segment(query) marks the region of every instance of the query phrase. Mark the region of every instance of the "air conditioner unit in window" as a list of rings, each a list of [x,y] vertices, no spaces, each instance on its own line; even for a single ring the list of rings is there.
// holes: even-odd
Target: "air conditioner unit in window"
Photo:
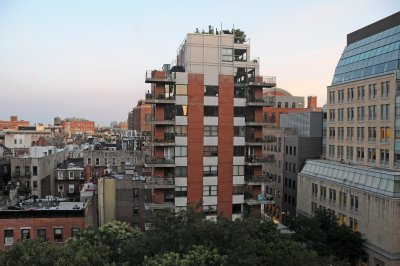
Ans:
[[[12,245],[13,243],[13,237],[5,237],[5,241],[4,241],[6,245]]]

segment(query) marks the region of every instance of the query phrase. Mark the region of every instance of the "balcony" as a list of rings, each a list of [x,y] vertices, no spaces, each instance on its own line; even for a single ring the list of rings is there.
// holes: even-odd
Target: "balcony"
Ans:
[[[145,159],[145,167],[175,167],[175,162],[174,158],[171,157],[167,158],[155,158],[149,157]]]
[[[274,204],[274,198],[272,195],[265,193],[264,194],[260,194],[256,197],[258,198],[251,198],[245,199],[245,203],[250,206],[252,206],[264,204]]]
[[[158,139],[156,138],[151,142],[150,143],[151,146],[175,146],[175,138],[174,133],[164,133],[164,139]]]
[[[158,119],[154,117],[151,117],[151,120],[149,122],[150,124],[159,125],[174,125],[175,123],[175,117],[173,116],[165,116],[164,119]]]
[[[264,103],[264,99],[262,98],[256,98],[258,99],[251,97],[247,97],[247,100],[246,105],[249,106],[259,106],[263,107],[265,105]]]
[[[163,203],[144,203],[145,209],[146,210],[155,210],[170,209],[174,208],[175,205],[174,202],[165,202]]]
[[[264,106],[267,107],[274,107],[276,103],[276,99],[275,96],[265,96],[264,99]]]
[[[271,182],[272,180],[272,178],[267,175],[259,175],[257,176],[251,175],[249,176],[245,176],[245,180],[246,184],[251,185],[260,185],[264,183]]]
[[[174,178],[172,177],[147,177],[146,180],[145,184],[145,188],[149,189],[166,188],[173,188],[175,187],[174,182]]]
[[[245,121],[246,126],[264,126],[264,121],[254,121],[254,119],[250,119]]]
[[[152,93],[146,93],[145,96],[145,103],[150,104],[171,104],[175,103],[175,97],[174,95],[162,94],[153,95]]]
[[[259,166],[265,164],[263,163],[272,162],[270,161],[275,159],[270,157],[274,155],[269,155],[271,156],[246,156],[245,164],[251,166]]]
[[[251,137],[253,138],[246,138],[246,145],[251,146],[262,146],[262,145],[264,142],[263,138],[257,138]]]
[[[253,87],[258,87],[269,88],[276,87],[276,77],[274,76],[258,76],[253,79],[253,81],[249,80],[248,86]]]
[[[152,70],[148,70],[146,71],[145,82],[148,83],[175,83],[175,72],[171,73],[163,71]]]

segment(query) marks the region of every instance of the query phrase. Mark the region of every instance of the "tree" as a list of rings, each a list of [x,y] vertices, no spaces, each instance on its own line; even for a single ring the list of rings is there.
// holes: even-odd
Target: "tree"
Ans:
[[[364,254],[363,245],[366,241],[366,240],[360,232],[356,232],[347,226],[338,224],[334,212],[323,208],[318,208],[314,217],[310,219],[305,217],[298,217],[288,226],[295,231],[294,239],[306,243],[309,247],[317,252],[321,256],[329,256],[333,255],[347,262],[353,262],[358,259]]]
[[[246,40],[246,36],[245,32],[240,30],[241,29],[233,29],[234,39],[235,39],[235,43],[244,43]]]

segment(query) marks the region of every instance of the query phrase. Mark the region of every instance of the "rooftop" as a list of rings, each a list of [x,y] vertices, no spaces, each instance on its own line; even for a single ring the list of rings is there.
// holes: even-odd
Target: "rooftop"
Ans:
[[[364,166],[341,163],[333,161],[321,160],[307,160],[301,172],[303,174],[318,177],[318,178],[330,181],[375,193],[391,197],[400,197],[400,171]]]

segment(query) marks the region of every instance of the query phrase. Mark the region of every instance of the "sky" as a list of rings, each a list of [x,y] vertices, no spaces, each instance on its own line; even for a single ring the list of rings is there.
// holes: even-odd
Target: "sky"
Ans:
[[[94,120],[96,124],[107,125],[112,121],[126,121],[128,113],[151,86],[144,83],[146,70],[161,68],[164,63],[171,63],[176,56],[177,50],[188,32],[194,32],[196,28],[207,29],[209,24],[220,30],[221,23],[224,29],[239,28],[245,31],[251,46],[251,57],[260,57],[260,74],[264,76],[276,76],[278,86],[297,96],[317,95],[319,107],[326,103],[326,87],[331,84],[335,67],[346,44],[346,35],[356,30],[399,11],[400,4],[399,0],[271,1],[261,0],[257,1],[217,0],[188,1],[178,0],[129,1],[73,0],[0,0],[0,120],[8,120],[10,115],[18,115],[20,119],[28,120],[32,123],[52,123],[55,116],[63,118],[78,117]]]

